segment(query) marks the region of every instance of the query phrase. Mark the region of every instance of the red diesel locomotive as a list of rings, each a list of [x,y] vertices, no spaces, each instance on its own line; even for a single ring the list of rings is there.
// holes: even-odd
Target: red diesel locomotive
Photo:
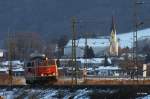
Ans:
[[[55,81],[57,80],[58,72],[57,66],[56,59],[48,59],[47,56],[46,58],[44,54],[31,54],[31,57],[25,68],[25,74],[26,82],[27,84],[31,84],[44,81],[44,82],[49,81]]]

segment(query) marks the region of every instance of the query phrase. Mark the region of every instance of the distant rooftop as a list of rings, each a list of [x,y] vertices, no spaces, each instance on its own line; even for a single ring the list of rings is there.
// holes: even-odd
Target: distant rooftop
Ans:
[[[125,33],[119,34],[117,32],[117,37],[119,40],[119,44],[121,48],[129,47],[130,49],[133,45],[133,32],[129,32]],[[92,47],[104,47],[109,46],[110,42],[109,41],[109,36],[99,36],[96,38],[88,38],[87,40],[87,44]],[[150,28],[147,29],[139,30],[137,33],[138,40],[145,39],[145,38],[150,39]],[[79,38],[81,39],[77,39],[76,42],[77,46],[80,47],[84,47],[85,45],[85,38]],[[73,46],[72,45],[72,40],[69,40],[69,41],[66,46],[67,47]]]
[[[87,41],[87,45],[91,47],[92,47],[95,46],[93,47],[99,46],[97,47],[103,46],[107,46],[111,43],[109,43],[109,39],[105,38],[88,38]],[[81,39],[76,40],[76,45],[79,47],[84,47],[85,45],[85,40],[86,42],[85,38],[79,38]],[[67,47],[68,47],[72,46],[72,40],[69,40],[69,41],[66,46]]]

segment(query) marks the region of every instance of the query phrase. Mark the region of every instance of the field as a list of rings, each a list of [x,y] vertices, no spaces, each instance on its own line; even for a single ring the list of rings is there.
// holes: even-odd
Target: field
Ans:
[[[25,79],[22,77],[11,77],[8,75],[0,75],[0,85],[11,85],[9,84],[16,85],[24,85],[25,83]],[[12,79],[12,80],[11,81],[11,79]]]

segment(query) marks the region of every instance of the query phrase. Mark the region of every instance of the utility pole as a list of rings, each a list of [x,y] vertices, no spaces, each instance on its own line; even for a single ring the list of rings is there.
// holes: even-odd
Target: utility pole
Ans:
[[[134,0],[134,26],[135,28],[133,34],[133,59],[135,70],[135,71],[137,78],[138,81],[138,57],[137,56],[138,52],[137,48],[138,50],[138,44],[137,40],[138,26],[139,26],[143,24],[142,22],[139,23],[137,12],[137,7],[139,4],[143,4],[143,2],[139,2],[136,0]]]
[[[12,87],[12,79],[13,81],[12,72],[12,43],[11,45],[12,40],[10,36],[10,32],[8,28],[8,53],[9,67],[9,80],[10,90]]]
[[[133,58],[134,66],[135,70],[134,71],[134,75],[137,71],[137,3],[136,5],[137,0],[134,0],[134,26],[133,39]]]
[[[75,78],[75,83],[77,86],[77,68],[76,55],[76,34],[77,30],[76,32],[76,26],[77,22],[76,21],[76,17],[72,17],[72,86],[74,83],[74,76]],[[75,70],[74,71],[74,69],[75,69]]]
[[[84,79],[84,83],[86,81],[87,77],[87,45],[88,47],[87,43],[87,39],[88,33],[85,33],[85,47],[84,52],[85,50],[84,54],[85,52],[85,60],[83,73]]]

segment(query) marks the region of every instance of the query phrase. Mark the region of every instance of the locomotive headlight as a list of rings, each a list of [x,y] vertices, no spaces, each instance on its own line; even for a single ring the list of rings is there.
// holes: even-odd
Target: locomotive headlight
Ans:
[[[55,75],[55,73],[52,74]]]
[[[44,76],[44,74],[41,74],[41,76]]]

